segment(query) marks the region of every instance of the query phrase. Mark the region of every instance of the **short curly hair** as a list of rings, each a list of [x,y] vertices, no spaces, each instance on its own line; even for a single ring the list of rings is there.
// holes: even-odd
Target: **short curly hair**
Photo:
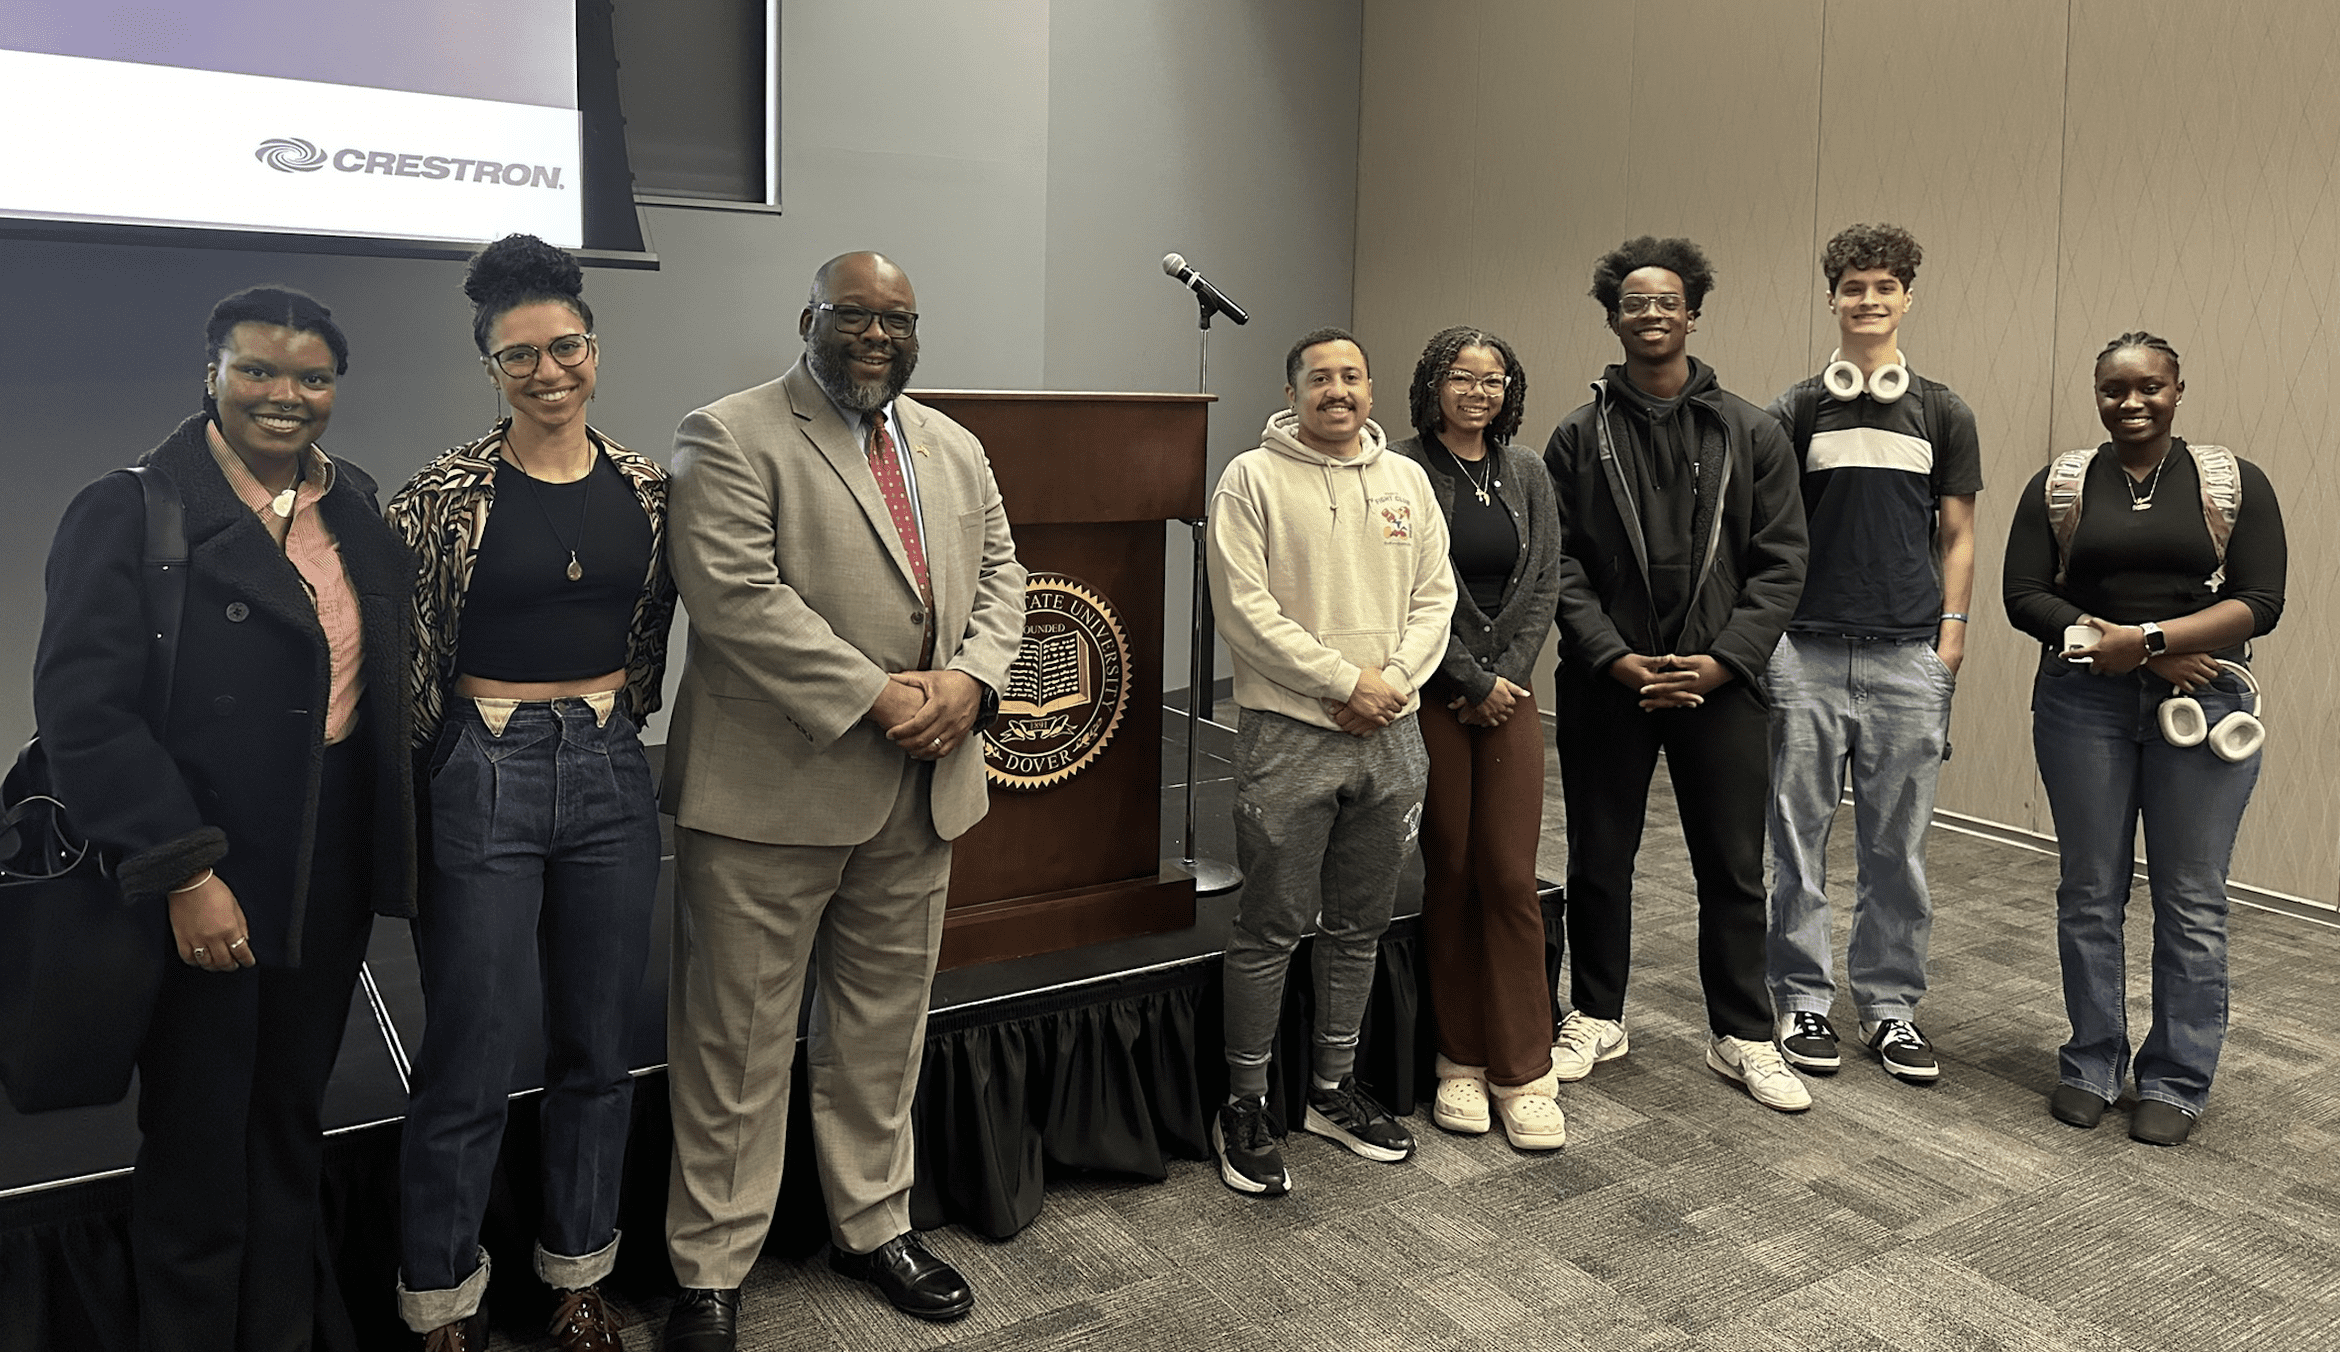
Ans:
[[[1862,223],[1846,227],[1829,240],[1819,262],[1831,292],[1847,271],[1883,268],[1890,271],[1906,289],[1912,287],[1923,258],[1923,249],[1907,230],[1895,225]]]
[[[1348,330],[1333,326],[1324,326],[1310,331],[1297,340],[1288,351],[1285,365],[1288,388],[1297,390],[1302,370],[1302,361],[1306,349],[1320,344],[1344,341],[1356,346],[1369,371],[1370,359],[1360,341]]]
[[[1485,347],[1495,352],[1502,362],[1507,379],[1503,402],[1485,432],[1491,446],[1509,442],[1521,426],[1527,389],[1526,372],[1510,345],[1496,335],[1468,326],[1453,326],[1440,331],[1431,337],[1416,365],[1407,396],[1412,426],[1425,437],[1434,436],[1443,426],[1444,417],[1439,400],[1440,386],[1455,360],[1466,347]]]
[[[1595,262],[1589,294],[1601,303],[1611,320],[1617,317],[1624,278],[1641,268],[1656,267],[1672,271],[1683,281],[1686,303],[1693,316],[1699,312],[1716,279],[1714,268],[1698,245],[1684,237],[1661,238],[1645,235],[1628,240]]]

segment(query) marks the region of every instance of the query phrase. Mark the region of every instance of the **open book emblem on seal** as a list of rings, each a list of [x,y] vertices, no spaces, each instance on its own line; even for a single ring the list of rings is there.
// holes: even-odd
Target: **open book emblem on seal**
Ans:
[[[1062,783],[1082,771],[1103,752],[1123,718],[1128,698],[1129,643],[1121,617],[1103,595],[1074,576],[1035,572],[1028,577],[1024,637],[1001,694],[999,719],[982,736],[988,781],[1009,790],[1036,790]]]

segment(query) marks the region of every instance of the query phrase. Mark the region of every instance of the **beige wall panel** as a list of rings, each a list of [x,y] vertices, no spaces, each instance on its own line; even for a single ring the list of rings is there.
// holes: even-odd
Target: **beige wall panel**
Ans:
[[[1738,0],[1692,0],[1688,3],[1637,6],[1626,182],[1631,234],[1687,235],[1703,245],[1719,276],[1690,349],[1716,368],[1726,387],[1760,404],[1806,371],[1821,61],[1822,5],[1818,0],[1777,0],[1751,5]],[[1613,339],[1606,360],[1616,360]]]
[[[1882,6],[1860,0],[1831,0],[1825,26],[1817,226],[1800,299],[1812,322],[1805,371],[1817,370],[1838,340],[1816,259],[1828,236],[1854,221],[1887,221],[1909,228],[1926,248],[1914,305],[1900,336],[1914,368],[1957,389],[1976,413],[1986,488],[1978,500],[1976,590],[1952,733],[1956,754],[1942,776],[1939,803],[1946,809],[2044,833],[2053,830],[2030,748],[2028,703],[2038,648],[2008,626],[1999,600],[2001,559],[2014,500],[2048,451],[2063,110],[2065,11],[2033,0],[1969,0],[1957,5]]]
[[[2233,861],[2235,880],[2327,902],[2340,890],[2340,781],[2330,759],[2340,743],[2339,652],[2330,623],[2340,574],[2340,535],[2326,528],[2340,513],[2340,417],[2333,404],[2340,295],[2332,260],[2340,246],[2340,183],[2335,183],[2333,149],[2340,140],[2340,90],[2329,77],[2340,64],[2340,9],[2306,0],[2199,6],[2174,0],[2074,0],[2052,434],[2060,447],[2102,440],[2088,388],[2094,354],[2114,333],[2143,326],[2170,339],[2185,358],[2180,434],[2230,445],[2266,470],[2282,501],[2291,546],[2286,621],[2260,648],[2256,668],[2271,692],[2271,749]]]

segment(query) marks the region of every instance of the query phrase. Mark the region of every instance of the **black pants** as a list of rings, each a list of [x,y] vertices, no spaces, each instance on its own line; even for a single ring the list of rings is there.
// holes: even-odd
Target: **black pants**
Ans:
[[[320,1265],[318,1247],[323,1095],[349,1018],[351,995],[371,930],[368,768],[362,734],[328,749],[299,968],[259,966],[218,974],[174,964],[167,974],[140,1060],[139,1121],[143,1137],[132,1185],[130,1232],[142,1348],[150,1352],[293,1352],[311,1347]],[[233,884],[232,846],[220,873]]]
[[[1763,881],[1763,849],[1769,761],[1767,710],[1754,690],[1736,679],[1711,692],[1699,708],[1644,712],[1635,693],[1606,674],[1563,665],[1557,683],[1556,741],[1563,784],[1569,852],[1566,910],[1574,1008],[1594,1018],[1621,1020],[1630,963],[1632,883],[1653,771],[1661,748],[1665,753],[1698,890],[1700,974],[1712,1033],[1751,1039],[1771,1037],[1771,1011],[1766,985],[1766,899]]]

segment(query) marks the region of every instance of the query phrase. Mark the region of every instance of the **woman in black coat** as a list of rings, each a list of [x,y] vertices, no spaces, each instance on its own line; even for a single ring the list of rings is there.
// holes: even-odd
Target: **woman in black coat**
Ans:
[[[148,725],[142,691],[149,639],[141,618],[142,493],[129,475],[106,475],[67,508],[51,550],[33,696],[54,776],[79,828],[118,857],[118,878],[130,897],[165,895],[175,953],[139,1057],[141,1146],[132,1187],[131,1241],[144,1349],[305,1348],[313,1329],[321,1108],[374,913],[412,914],[415,850],[404,682],[414,562],[380,518],[370,477],[316,449],[347,361],[347,342],[323,305],[297,291],[258,287],[221,300],[206,326],[206,406],[140,461],[165,473],[184,506],[189,572],[178,660],[162,736]]]

